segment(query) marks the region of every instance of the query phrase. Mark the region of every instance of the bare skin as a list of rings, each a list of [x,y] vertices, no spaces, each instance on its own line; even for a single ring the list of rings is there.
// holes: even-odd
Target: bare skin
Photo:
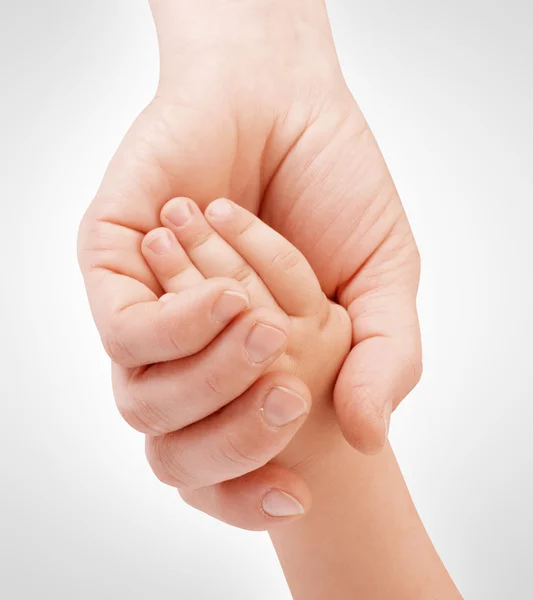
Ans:
[[[79,255],[95,320],[111,359],[121,368],[142,368],[153,363],[176,360],[203,350],[223,331],[238,337],[233,321],[246,307],[222,324],[210,318],[217,299],[225,290],[251,298],[244,281],[236,282],[231,276],[205,282],[195,296],[184,296],[163,308],[158,299],[164,291],[141,254],[143,236],[160,225],[160,211],[171,198],[189,196],[203,209],[215,197],[226,196],[257,214],[303,253],[317,276],[323,290],[349,313],[353,325],[352,349],[342,367],[334,389],[335,414],[345,438],[364,453],[379,453],[385,443],[390,413],[420,379],[421,355],[416,303],[419,274],[419,256],[405,213],[375,140],[344,81],[337,60],[324,4],[321,0],[257,0],[230,2],[222,0],[151,0],[161,51],[161,79],[156,97],[135,122],[110,165],[103,182],[80,227]],[[296,471],[268,463],[252,476],[243,476],[238,492],[227,494],[211,515],[252,529],[268,525],[257,509],[266,488],[283,488],[298,497],[306,485]],[[123,380],[115,378],[116,399],[130,407],[138,400]],[[208,380],[213,365],[207,360],[199,365],[194,377]],[[285,327],[272,313],[261,314],[272,326]],[[175,395],[191,389],[192,381],[183,379]],[[200,320],[206,325],[201,331],[189,325]],[[262,376],[271,378],[266,360]],[[275,351],[268,360],[278,359]]]
[[[273,460],[272,465],[288,467],[304,477],[343,439],[335,414],[332,396],[337,375],[351,347],[351,322],[345,309],[327,299],[309,264],[297,249],[248,211],[226,199],[220,199],[208,206],[205,217],[191,200],[180,198],[170,202],[162,209],[162,221],[168,226],[151,231],[143,241],[142,252],[165,293],[160,301],[166,306],[199,288],[212,278],[223,277],[229,272],[240,272],[250,295],[248,310],[204,350],[190,357],[154,365],[142,370],[117,368],[115,376],[138,387],[145,403],[152,405],[153,425],[158,435],[147,438],[147,454],[153,469],[161,480],[179,489],[191,504],[206,496],[202,489],[225,482],[226,489],[241,483],[235,479],[254,472]],[[254,323],[266,310],[269,316],[271,333],[275,340],[283,329],[283,349],[266,366],[256,358],[257,347],[231,343],[232,329],[242,329],[249,339],[256,335],[247,322]],[[180,400],[172,393],[183,377],[193,380],[192,372],[210,358],[213,365],[208,387],[197,377],[196,386],[202,387],[197,401],[194,388]],[[298,517],[306,511],[304,504],[296,497],[293,510],[287,514],[276,512],[278,517]],[[186,209],[190,212],[187,223],[173,215],[183,216]],[[283,489],[286,501],[290,491]]]
[[[371,600],[461,600],[461,596],[438,556],[419,518],[389,444],[378,456],[365,456],[356,452],[342,439],[334,452],[327,455],[319,468],[306,477],[313,499],[313,510],[299,521],[271,528],[269,532],[279,557],[294,600],[321,600],[325,597],[340,600],[366,599]]]
[[[267,489],[260,508],[270,522],[267,526],[295,600],[370,598],[374,600],[425,599],[459,600],[460,596],[433,547],[416,512],[389,444],[378,457],[366,457],[352,449],[342,436],[335,417],[332,392],[339,368],[350,350],[351,322],[344,308],[327,301],[309,264],[293,246],[247,211],[224,199],[208,205],[205,217],[189,199],[175,199],[163,208],[162,219],[167,226],[150,232],[143,241],[143,254],[165,292],[160,302],[168,303],[204,284],[207,279],[226,275],[229,269],[242,274],[250,294],[249,313],[254,314],[258,307],[268,307],[290,321],[285,349],[269,367],[269,373],[233,401],[235,380],[222,369],[212,375],[217,389],[213,404],[205,401],[186,410],[179,402],[165,402],[165,390],[182,370],[194,369],[194,361],[202,361],[202,354],[170,364],[157,365],[160,392],[158,415],[162,416],[165,405],[171,412],[163,419],[168,425],[174,417],[175,432],[147,438],[147,454],[152,468],[162,481],[176,487],[190,504],[215,514],[222,498],[241,488],[245,472],[253,482],[254,470],[266,464],[287,466],[304,477],[313,498],[313,510],[309,510],[309,494],[300,489],[301,500],[282,489]],[[204,351],[217,354],[223,348],[219,361],[232,360],[232,348],[223,334]],[[211,412],[200,422],[196,413],[188,418],[195,423],[178,427],[179,419],[190,410]],[[238,345],[237,358],[246,354]],[[246,370],[249,356],[239,368]],[[132,377],[145,377],[145,371]]]

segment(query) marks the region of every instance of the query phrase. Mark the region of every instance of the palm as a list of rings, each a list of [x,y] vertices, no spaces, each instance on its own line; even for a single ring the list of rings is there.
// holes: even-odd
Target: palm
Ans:
[[[357,422],[361,417],[361,401],[348,404],[354,393],[377,405],[391,401],[395,406],[416,382],[420,350],[414,301],[418,280],[418,263],[416,247],[398,196],[378,148],[360,112],[337,72],[328,75],[312,96],[306,81],[270,95],[254,92],[265,88],[249,84],[245,90],[226,85],[228,80],[206,72],[204,81],[177,96],[173,94],[160,95],[141,115],[128,134],[111,165],[85,223],[90,234],[80,238],[90,246],[95,233],[119,248],[107,248],[104,266],[135,281],[135,298],[140,301],[161,292],[139,249],[143,234],[159,225],[159,211],[172,196],[187,196],[204,206],[216,197],[227,196],[257,214],[299,248],[309,260],[328,295],[338,299],[351,313],[356,346],[340,379],[338,411],[344,431],[358,447],[371,447],[382,432],[371,434],[368,441]],[[114,235],[108,235],[107,228],[115,229]]]

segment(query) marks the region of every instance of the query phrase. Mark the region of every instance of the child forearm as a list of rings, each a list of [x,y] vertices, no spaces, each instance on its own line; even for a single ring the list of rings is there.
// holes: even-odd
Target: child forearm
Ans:
[[[361,455],[342,441],[337,449],[308,478],[313,497],[313,508],[308,516],[299,521],[272,529],[270,534],[295,600],[408,600],[457,600],[461,597],[436,552],[417,514],[390,445],[379,456],[371,457]]]

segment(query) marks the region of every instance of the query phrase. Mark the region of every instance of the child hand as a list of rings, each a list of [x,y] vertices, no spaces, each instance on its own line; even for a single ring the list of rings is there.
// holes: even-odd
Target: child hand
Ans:
[[[276,462],[305,471],[341,437],[332,401],[333,391],[338,373],[351,347],[352,329],[350,318],[343,308],[327,299],[312,269],[301,253],[285,239],[245,209],[225,199],[214,201],[206,210],[205,217],[195,203],[188,199],[178,198],[164,206],[160,217],[165,227],[152,231],[145,237],[142,248],[144,256],[166,294],[179,294],[202,283],[208,278],[221,277],[235,279],[248,289],[251,309],[265,307],[275,310],[283,318],[290,320],[288,340],[285,350],[269,368],[270,372],[284,372],[294,374],[308,386],[313,400],[313,412],[295,438],[277,458]],[[152,466],[161,479],[170,482],[181,474],[170,472],[177,461],[167,460],[162,464],[161,457],[180,452],[184,448],[183,431],[149,439],[147,454]],[[229,413],[236,415],[244,411],[243,400],[239,399],[216,413],[220,406],[212,406],[211,431],[226,427],[233,434],[233,445],[246,446],[246,437],[261,435],[261,425],[256,423],[255,431],[249,427],[239,430],[241,423],[237,417],[228,418]],[[272,399],[270,412],[267,399],[261,411],[269,426],[277,428],[302,417],[298,399]],[[229,371],[212,382],[213,387],[225,387],[224,378],[231,380],[233,374]],[[220,425],[213,428],[213,420],[218,420]],[[257,467],[262,465],[258,458]]]

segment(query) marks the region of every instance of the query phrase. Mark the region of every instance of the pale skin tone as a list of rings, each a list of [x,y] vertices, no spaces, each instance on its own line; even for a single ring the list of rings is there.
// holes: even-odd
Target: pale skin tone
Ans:
[[[131,425],[147,435],[147,456],[156,476],[178,489],[188,504],[238,527],[269,530],[295,599],[334,598],[459,598],[422,527],[386,439],[390,414],[421,377],[421,356],[416,301],[419,273],[418,251],[394,185],[376,143],[340,72],[323,0],[151,0],[161,53],[161,79],[155,98],[134,123],[117,152],[80,227],[79,258],[96,324],[114,364],[114,390],[120,411]],[[245,207],[262,219],[265,239],[236,235],[227,222],[201,213],[214,198],[224,196]],[[169,213],[185,198],[193,198],[193,221],[176,225]],[[224,260],[217,262],[218,251],[200,256],[214,241],[225,242]],[[164,224],[170,254],[153,245]],[[217,232],[201,238],[201,227]]]
[[[178,488],[184,498],[194,497],[199,508],[213,512],[232,485],[242,490],[243,471],[266,464],[289,466],[305,478],[314,499],[314,509],[309,511],[309,495],[304,492],[300,499],[290,496],[285,490],[267,489],[261,507],[266,516],[271,511],[269,531],[295,600],[368,598],[373,599],[456,599],[460,597],[421,524],[389,445],[378,457],[364,457],[347,444],[335,420],[332,392],[338,371],[350,349],[351,322],[344,308],[326,299],[309,264],[294,247],[249,212],[222,198],[208,206],[205,217],[190,200],[182,198],[171,201],[162,211],[162,221],[168,226],[151,231],[143,240],[142,252],[165,293],[159,301],[168,306],[212,278],[237,270],[247,282],[248,311],[232,323],[237,328],[260,307],[269,307],[272,322],[276,313],[289,321],[283,350],[269,367],[270,373],[228,404],[228,390],[235,394],[234,378],[215,379],[217,394],[209,404],[210,416],[172,433],[147,438],[147,453],[151,466],[162,481]],[[169,363],[152,367],[158,369],[163,389],[170,384],[179,368]],[[220,348],[231,351],[223,333],[206,351],[217,354]],[[177,407],[162,398],[156,414],[161,415],[167,406],[178,415]],[[239,347],[245,365],[252,365],[251,357]],[[180,361],[184,369],[194,368],[188,358]],[[284,510],[286,514],[282,525],[277,521]],[[132,377],[145,377],[145,369]]]
[[[143,241],[142,252],[165,293],[160,301],[166,309],[180,300],[180,295],[201,289],[209,279],[237,272],[246,284],[246,312],[239,317],[203,351],[191,357],[138,370],[117,369],[115,377],[132,382],[136,377],[141,386],[158,386],[158,405],[151,409],[157,423],[166,423],[170,436],[149,437],[147,447],[152,465],[163,480],[181,489],[197,489],[235,478],[258,469],[276,456],[275,464],[289,466],[300,473],[310,471],[341,437],[331,400],[336,378],[351,346],[351,322],[346,310],[326,298],[312,269],[301,253],[281,236],[245,209],[224,198],[210,204],[204,216],[192,200],[181,198],[170,202],[162,209],[162,221],[167,227],[150,232]],[[202,403],[176,401],[172,389],[184,374],[202,388]],[[273,357],[264,361],[256,325],[257,321],[268,324],[265,338],[276,347]],[[191,378],[191,372],[206,359],[210,355],[213,366],[208,387],[201,378]],[[212,457],[212,465],[202,462],[202,480],[189,481],[190,474],[200,471],[199,456]],[[242,332],[244,343],[234,344],[232,330]],[[161,455],[174,458],[167,469],[161,468]],[[311,398],[314,409],[299,434],[292,439],[311,410]]]
[[[167,306],[157,301],[163,290],[140,251],[144,235],[161,225],[161,209],[172,197],[192,197],[203,210],[213,198],[226,196],[255,213],[304,253],[327,296],[345,308],[352,322],[351,350],[341,368],[333,393],[336,420],[349,443],[363,453],[378,453],[385,444],[390,413],[418,381],[421,371],[421,350],[416,305],[419,270],[419,256],[405,213],[379,149],[340,72],[323,0],[151,0],[161,53],[161,77],[156,97],[134,123],[110,165],[101,186],[82,223],[79,238],[79,256],[95,321],[117,371],[200,354],[222,332],[242,347],[246,335],[232,323],[211,318],[216,301],[224,291],[248,295],[246,280],[237,283],[232,277],[213,279]],[[283,489],[299,498],[308,487],[298,471],[270,463],[226,487],[216,506],[204,504],[206,512],[238,526],[265,529],[269,523],[259,508],[266,488]],[[142,431],[156,433],[164,424],[151,417],[161,393],[155,378],[140,389],[115,376],[115,393],[129,421]],[[203,392],[197,381],[210,382],[214,367],[207,352],[195,364],[195,370],[176,378],[171,388],[176,399],[187,393],[192,405],[200,405]],[[268,386],[268,368],[277,358],[276,352],[253,372],[263,370],[257,384]],[[268,324],[283,328],[279,315],[259,314]],[[179,415],[184,420],[203,417],[200,413]],[[243,371],[241,389],[250,384]],[[196,496],[186,498],[194,505]]]

